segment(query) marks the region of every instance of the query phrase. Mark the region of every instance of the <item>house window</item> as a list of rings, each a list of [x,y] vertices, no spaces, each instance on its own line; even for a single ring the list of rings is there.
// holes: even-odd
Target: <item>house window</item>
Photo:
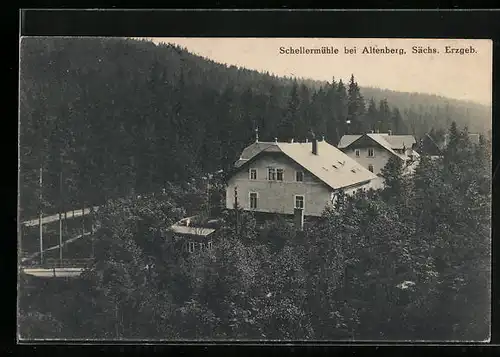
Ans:
[[[374,157],[374,150],[373,148],[369,148],[368,151],[368,157]]]
[[[272,181],[276,180],[276,169],[274,168],[268,168],[268,180]]]
[[[297,171],[296,174],[296,181],[298,182],[302,182],[304,177],[303,177],[304,175],[302,171]]]
[[[204,251],[205,249],[205,243],[199,243],[200,251]]]
[[[284,170],[281,168],[278,169],[274,168],[268,168],[268,180],[273,181],[283,181],[284,174]]]
[[[193,253],[195,250],[195,242],[188,242],[188,251],[189,253]]]
[[[294,208],[303,209],[304,207],[304,196],[302,195],[296,195],[295,198],[295,204]]]
[[[250,177],[250,180],[256,180],[257,178],[257,169],[253,168],[249,170],[251,171],[249,173]]]
[[[249,195],[250,201],[250,209],[256,209],[257,207],[257,193],[253,192],[252,191]]]
[[[360,151],[361,150],[357,149],[355,151],[355,156],[358,157],[360,156]]]
[[[208,250],[212,250],[212,243],[210,240],[207,244]]]
[[[374,168],[372,164],[369,164],[368,169],[370,172],[374,172]]]
[[[277,169],[276,172],[276,179],[279,181],[283,181],[283,169]]]

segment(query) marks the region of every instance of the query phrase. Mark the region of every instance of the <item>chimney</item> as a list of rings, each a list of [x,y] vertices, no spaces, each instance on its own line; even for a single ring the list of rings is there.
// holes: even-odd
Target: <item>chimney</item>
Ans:
[[[371,133],[374,133],[374,130],[371,130]]]
[[[293,137],[291,140],[291,143],[295,142],[294,141]]]
[[[322,139],[323,143],[325,140],[325,136],[323,134]]]
[[[312,152],[314,155],[318,155],[318,143],[316,138],[314,137],[312,140]]]
[[[388,130],[388,135],[392,135],[392,130]]]
[[[305,140],[306,144],[307,143],[309,142],[307,137]]]
[[[300,208],[295,208],[294,211],[294,222],[296,230],[301,231],[303,230],[304,222],[304,210]]]
[[[278,142],[278,140],[275,136],[274,142],[275,141],[276,144]]]
[[[259,141],[259,137],[258,128],[259,127],[255,128],[255,142],[258,143]]]

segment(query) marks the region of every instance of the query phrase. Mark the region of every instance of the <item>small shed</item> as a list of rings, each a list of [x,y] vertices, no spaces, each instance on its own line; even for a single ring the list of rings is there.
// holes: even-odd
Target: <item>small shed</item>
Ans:
[[[197,251],[211,250],[215,231],[217,230],[215,228],[199,227],[187,226],[175,224],[170,227],[169,231],[176,237],[182,239],[182,251],[190,253]]]

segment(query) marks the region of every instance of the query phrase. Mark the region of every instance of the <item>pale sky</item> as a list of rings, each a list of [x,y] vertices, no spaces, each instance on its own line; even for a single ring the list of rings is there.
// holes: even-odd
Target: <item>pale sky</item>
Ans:
[[[342,79],[347,82],[352,72],[360,86],[376,87],[407,92],[420,92],[440,95],[451,98],[474,101],[491,106],[492,98],[492,42],[488,40],[416,39],[355,39],[325,38],[149,38],[155,42],[174,43],[186,48],[191,52],[219,62],[272,73],[279,76],[294,76],[320,80]],[[291,45],[294,49],[307,48],[320,48],[324,46],[338,48],[339,54],[280,54],[280,46],[289,49]],[[365,46],[386,47],[405,50],[407,54],[361,54]],[[418,46],[435,48],[438,52],[434,54],[412,54],[412,46]],[[467,54],[446,53],[446,46],[453,48],[474,48],[476,52]],[[344,47],[352,48],[357,47],[357,54],[345,54]]]

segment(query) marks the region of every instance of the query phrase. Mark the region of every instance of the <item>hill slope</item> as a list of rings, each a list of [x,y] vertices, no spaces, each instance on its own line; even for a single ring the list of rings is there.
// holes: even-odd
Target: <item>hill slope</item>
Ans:
[[[262,140],[305,138],[312,129],[334,144],[349,129],[344,122],[348,117],[365,129],[381,128],[421,135],[432,127],[447,125],[450,112],[459,124],[467,123],[476,130],[473,123],[487,123],[486,112],[482,108],[449,101],[448,111],[440,109],[446,104],[440,99],[419,107],[420,103],[427,103],[421,95],[411,96],[374,90],[361,89],[366,98],[387,95],[389,106],[382,104],[364,111],[364,103],[359,97],[358,83],[352,82],[354,96],[348,96],[348,85],[306,81],[307,85],[289,78],[279,78],[268,74],[221,64],[194,55],[176,46],[155,44],[146,41],[90,38],[24,38],[21,45],[20,135],[21,153],[21,206],[25,217],[34,215],[41,206],[45,212],[55,211],[61,205],[71,208],[77,205],[98,204],[109,197],[122,196],[132,192],[152,191],[163,187],[167,181],[183,181],[222,168],[228,168],[254,136],[254,130],[257,126]],[[40,166],[43,171],[43,202],[39,201],[38,181]],[[394,104],[402,106],[399,112]]]
[[[373,98],[377,101],[381,100],[385,98],[391,106],[396,106],[405,112],[412,111],[415,113],[429,113],[433,119],[429,124],[436,128],[447,128],[454,119],[460,127],[467,125],[471,132],[485,133],[492,128],[492,107],[469,101],[464,101],[423,93],[415,93],[401,92],[385,89],[366,87],[362,87],[361,91],[365,98]],[[445,120],[443,123],[443,112]]]
[[[448,128],[452,121],[456,121],[459,126],[467,126],[471,132],[486,133],[492,128],[492,107],[479,103],[454,99],[425,93],[419,93],[403,92],[386,89],[371,87],[365,87],[361,85],[360,91],[366,101],[373,99],[377,104],[382,100],[387,100],[389,106],[398,108],[403,114],[403,119],[408,122],[412,120],[417,121],[420,119],[426,118],[425,128],[431,127],[444,129]],[[319,89],[330,84],[326,81],[319,81],[308,79],[300,79],[299,81],[314,89]],[[417,130],[416,135],[421,135],[421,130]]]

